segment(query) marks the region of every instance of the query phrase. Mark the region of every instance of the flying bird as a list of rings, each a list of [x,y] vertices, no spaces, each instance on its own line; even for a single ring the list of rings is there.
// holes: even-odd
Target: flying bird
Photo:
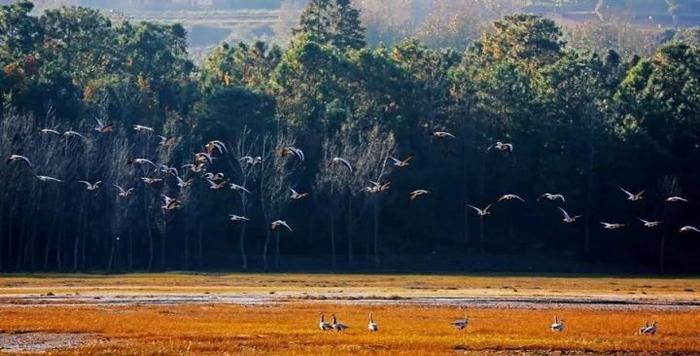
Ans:
[[[149,134],[154,132],[154,130],[152,127],[141,125],[134,125],[133,128],[134,131],[141,134]]]
[[[666,202],[688,202],[688,200],[682,197],[678,196],[671,196],[666,199]]]
[[[192,184],[192,179],[186,180],[186,181],[181,178],[178,176],[176,176],[177,184],[178,187],[182,189],[184,189],[190,187]]]
[[[103,181],[98,181],[94,183],[91,183],[87,181],[81,180],[80,179],[79,183],[83,183],[88,191],[93,191],[93,192],[98,190],[102,182]]]
[[[243,156],[245,157],[241,157],[240,160],[241,161],[249,165],[253,165],[254,166],[258,164],[262,163],[262,157],[260,156],[253,157],[251,156]]]
[[[159,178],[142,177],[141,179],[145,184],[150,185],[161,183],[164,180]]]
[[[294,189],[290,187],[289,189],[291,193],[290,196],[291,199],[295,200],[299,200],[309,195],[309,192],[299,193]]]
[[[87,138],[81,134],[77,132],[72,130],[68,130],[63,133],[63,136],[67,138],[78,137],[82,139],[87,140]]]
[[[482,217],[488,215],[492,213],[488,210],[492,207],[493,203],[491,204],[490,204],[483,209],[479,209],[479,208],[472,205],[469,205],[467,206],[475,210],[478,214],[478,215]]]
[[[136,159],[128,160],[127,163],[129,165],[137,164],[140,165],[144,165],[148,164],[154,166],[152,167],[158,168],[158,165],[157,165],[152,161],[148,159],[144,158],[134,158]]]
[[[498,141],[491,146],[486,150],[489,151],[492,149],[496,149],[500,151],[505,151],[512,152],[513,150],[513,144],[511,143],[504,143],[500,141]]]
[[[217,183],[211,180],[207,179],[208,184],[209,183],[211,191],[212,190],[220,190],[226,187],[227,182],[225,181],[223,181],[219,183]]]
[[[175,138],[171,136],[172,137],[161,136],[163,135],[157,135],[160,141],[159,140],[159,145],[162,146],[171,146],[175,144]]]
[[[212,164],[213,160],[213,157],[208,153],[201,152],[199,153],[194,154],[195,162],[201,164]]]
[[[516,199],[524,203],[525,203],[525,200],[517,195],[513,194],[504,194],[506,195],[502,195],[498,200],[498,202],[511,200]]]
[[[642,191],[636,194],[634,194],[628,191],[621,187],[620,186],[620,190],[624,192],[627,196],[627,200],[632,201],[638,201],[643,199],[643,195],[645,192],[645,190]]]
[[[387,181],[386,183],[382,183],[375,181],[370,181],[368,182],[372,185],[371,186],[363,188],[363,191],[365,191],[369,193],[379,193],[388,190],[390,186],[391,182],[392,181]]]
[[[225,178],[225,177],[224,173],[215,173],[209,172],[204,175],[205,180],[206,179],[211,180],[216,182],[221,181]]]
[[[282,149],[281,154],[283,157],[287,157],[292,156],[297,157],[300,161],[304,162],[305,158],[304,154],[302,150],[292,146],[290,146]]]
[[[162,196],[163,198],[163,204],[162,209],[168,211],[170,211],[178,209],[182,206],[181,202],[175,198],[169,197],[168,196],[163,194]]]
[[[448,132],[444,131],[436,131],[431,133],[431,136],[440,139],[444,139],[448,138],[453,139],[456,137],[454,135]]]
[[[680,228],[679,232],[693,232],[700,233],[700,229],[697,228],[693,226],[687,225],[689,226],[685,226],[681,228]]]
[[[565,197],[561,194],[544,193],[543,195],[542,195],[537,199],[538,201],[544,198],[551,201],[556,201],[554,200],[560,199],[564,204],[565,202]]]
[[[276,230],[278,227],[282,226],[286,228],[291,232],[292,230],[290,226],[288,225],[286,221],[280,220],[276,220],[271,223],[271,228],[272,230]]]
[[[604,228],[610,230],[614,230],[623,228],[626,225],[618,223],[614,223],[600,222],[601,226],[602,224]]]
[[[7,158],[6,163],[8,165],[12,163],[17,161],[21,161],[27,164],[29,168],[33,169],[33,166],[31,162],[27,157],[22,155],[12,154]]]
[[[393,165],[400,168],[406,167],[410,165],[409,162],[412,160],[413,156],[409,156],[403,160],[400,160],[394,157],[389,157],[389,158],[392,162]]]
[[[409,195],[409,199],[411,200],[415,200],[418,197],[423,195],[427,195],[431,193],[430,191],[422,189],[412,191]]]
[[[573,223],[579,218],[583,216],[581,215],[577,215],[573,217],[570,216],[563,208],[559,207],[559,210],[563,213],[563,217],[562,221],[563,221],[566,223]]]
[[[217,140],[213,140],[209,142],[205,145],[205,146],[206,151],[211,155],[212,154],[216,151],[220,154],[224,154],[222,153],[228,152],[226,145],[221,141]]]
[[[114,184],[114,188],[117,189],[118,194],[118,197],[125,199],[129,198],[132,193],[133,193],[134,189],[133,187],[128,189],[124,189],[124,188],[118,185]]]
[[[349,172],[352,173],[353,171],[353,169],[349,161],[343,158],[339,157],[335,157],[333,158],[332,158],[328,165],[330,166],[333,165],[337,164],[341,164],[348,168]]]
[[[114,127],[113,123],[109,122],[109,123],[102,120],[98,118],[94,118],[94,119],[96,123],[94,129],[96,131],[100,133],[107,133],[112,132]]]
[[[229,219],[234,222],[249,221],[250,219],[246,217],[242,216],[240,216],[233,214],[229,214]]]
[[[57,136],[61,136],[61,133],[58,131],[54,129],[46,128],[42,129],[39,131],[44,134],[52,134]]]
[[[165,164],[161,164],[160,167],[160,171],[165,174],[169,174],[175,177],[178,177],[179,175],[177,168],[173,167],[171,167]]]
[[[641,218],[638,218],[643,224],[645,227],[650,228],[656,227],[662,223],[662,221],[648,221]]]
[[[251,194],[251,192],[243,186],[232,183],[229,186],[231,190],[238,191],[242,191],[246,193]]]
[[[43,182],[52,182],[63,183],[64,181],[53,177],[40,175],[37,175],[36,178]]]

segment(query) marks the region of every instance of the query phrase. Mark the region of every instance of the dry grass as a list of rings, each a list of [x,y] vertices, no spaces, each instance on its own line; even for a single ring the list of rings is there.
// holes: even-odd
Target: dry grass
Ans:
[[[22,332],[35,331],[69,333],[89,333],[99,338],[100,342],[64,353],[89,354],[116,353],[143,354],[165,353],[169,354],[204,353],[212,354],[258,352],[293,354],[365,354],[379,351],[392,354],[441,353],[457,350],[489,351],[493,352],[507,350],[540,351],[563,350],[590,352],[670,352],[685,353],[700,352],[700,338],[696,329],[688,326],[700,325],[700,311],[679,312],[572,310],[468,309],[472,322],[467,330],[461,332],[451,329],[449,322],[463,313],[460,309],[440,307],[358,306],[317,303],[284,303],[267,307],[251,307],[228,305],[134,306],[122,307],[15,307],[2,309],[1,327],[7,332]],[[335,312],[352,327],[345,333],[322,332],[317,329],[318,311]],[[653,337],[639,336],[636,332],[641,323],[651,319],[660,321],[660,334]],[[556,335],[547,329],[555,313],[567,320],[567,331]],[[376,335],[366,331],[366,313],[373,310],[382,330]]]
[[[33,295],[48,293],[115,294],[138,294],[161,293],[167,294],[212,293],[258,294],[266,295],[272,292],[281,297],[302,297],[311,295],[338,296],[376,296],[387,297],[399,295],[407,297],[514,296],[560,296],[619,297],[641,299],[660,298],[680,301],[700,300],[700,279],[694,278],[588,277],[567,276],[553,277],[488,275],[466,276],[380,275],[271,274],[236,274],[214,275],[164,274],[135,274],[120,276],[98,276],[92,275],[60,276],[0,276],[0,296]]]

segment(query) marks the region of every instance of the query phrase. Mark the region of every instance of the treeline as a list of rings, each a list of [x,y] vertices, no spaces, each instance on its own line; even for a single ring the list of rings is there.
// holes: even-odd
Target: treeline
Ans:
[[[183,27],[112,21],[92,9],[71,7],[29,16],[33,4],[24,0],[0,8],[0,87],[3,108],[0,120],[0,155],[27,155],[33,167],[14,161],[0,166],[0,270],[7,271],[46,270],[242,269],[267,270],[314,269],[537,269],[575,271],[602,264],[628,271],[698,272],[699,235],[678,233],[680,226],[699,224],[700,52],[694,45],[675,40],[650,57],[622,56],[612,50],[602,55],[569,49],[552,20],[521,14],[504,17],[464,52],[433,49],[414,39],[388,47],[368,48],[359,12],[349,0],[310,0],[290,43],[285,49],[260,43],[221,44],[198,68],[188,60]],[[484,207],[507,193],[517,194],[527,200],[496,203],[482,220],[467,204]],[[536,201],[545,192],[565,194],[566,202]],[[646,190],[643,201],[629,202],[620,187],[636,192]],[[563,223],[559,207],[582,217],[574,224]],[[497,141],[513,143],[513,152],[489,149]],[[623,230],[604,230],[600,221],[625,223]],[[637,218],[664,221],[655,229],[645,228]],[[425,188],[431,193],[410,201],[409,192]],[[204,148],[211,140],[221,140],[227,149]],[[411,158],[407,167],[397,167],[390,158]],[[680,195],[689,203],[668,204],[665,198]],[[120,196],[113,185],[134,189],[128,197]],[[292,231],[269,225],[276,220],[286,220]],[[331,163],[336,156],[346,159],[353,169]],[[303,150],[303,159],[289,153],[288,146]],[[212,162],[193,155],[210,150]],[[290,188],[309,196],[293,200]],[[103,183],[94,191],[80,181]],[[54,177],[64,182],[39,180],[37,176]],[[434,136],[435,132],[448,132],[455,138]],[[163,195],[178,201],[163,205]],[[231,221],[230,214],[250,219]],[[155,163],[140,165],[139,157]]]

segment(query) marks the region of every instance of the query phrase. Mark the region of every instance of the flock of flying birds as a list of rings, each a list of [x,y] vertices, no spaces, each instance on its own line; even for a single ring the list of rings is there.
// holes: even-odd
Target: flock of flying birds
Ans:
[[[228,152],[226,145],[221,140],[213,140],[204,145],[204,151],[194,154],[191,162],[180,167],[202,177],[207,181],[211,190],[229,189],[246,194],[250,194],[249,190],[245,187],[226,180],[223,173],[208,172],[208,169],[217,157]],[[185,180],[181,177],[177,168],[162,164],[157,164],[148,158],[133,158],[128,161],[128,165],[141,166],[150,166],[157,175],[141,177],[141,181],[148,185],[159,184],[169,177],[175,179],[180,190],[192,186],[192,179]],[[525,203],[525,199],[515,194],[504,194],[494,202],[482,208],[468,204],[481,218],[491,214],[490,210],[495,203],[515,200]],[[40,130],[41,134],[48,135],[62,136],[67,139],[76,138],[87,140],[85,136],[73,130],[69,130],[62,133],[54,129],[47,128]],[[281,149],[279,155],[304,162],[305,158],[304,152],[299,148],[291,146]],[[162,209],[167,212],[182,208],[182,203],[179,199],[162,194]],[[368,193],[378,193],[388,190],[391,182],[378,181],[369,181],[370,185],[362,190]],[[344,157],[333,157],[328,162],[328,166],[340,166],[352,174],[354,166]],[[7,165],[23,161],[32,171],[34,167],[29,157],[19,154],[11,154],[6,161]],[[113,132],[114,124],[97,119],[94,130],[101,134]],[[514,148],[513,144],[499,141],[488,147],[487,151],[495,150],[505,152],[512,152]],[[134,193],[134,187],[128,188],[115,184],[113,186],[119,198],[128,199]],[[635,194],[621,187],[619,188],[626,196],[628,201],[637,202],[644,199],[645,190]],[[412,156],[403,159],[388,157],[392,165],[397,168],[409,167]],[[537,200],[545,199],[551,201],[567,202],[562,193],[544,193]],[[151,136],[156,132],[153,128],[143,125],[134,125],[132,130],[139,134]],[[563,222],[569,224],[575,223],[583,215],[571,215],[560,206]],[[262,163],[262,156],[246,156],[239,158],[242,163],[253,166]],[[90,182],[86,180],[79,180],[88,191],[95,192],[101,188],[102,181]],[[609,230],[617,230],[625,227],[625,223],[600,221],[602,228]],[[432,193],[428,189],[416,189],[408,194],[411,201]],[[276,220],[270,223],[272,231],[282,227],[292,232],[291,226],[285,220]],[[661,225],[664,221],[638,218],[645,228],[654,228]],[[436,139],[455,139],[454,135],[445,131],[435,131],[430,135]],[[308,196],[309,192],[298,192],[290,186],[290,199],[301,200]],[[159,146],[171,146],[175,144],[175,138],[156,135],[160,139]],[[49,176],[36,174],[36,178],[43,182],[63,183],[63,180]],[[682,233],[694,232],[700,234],[700,228],[686,224],[678,230]],[[688,199],[678,196],[670,196],[664,200],[669,203],[687,203]],[[248,217],[230,213],[229,217],[232,222],[250,221]]]
[[[319,329],[323,331],[333,331],[342,332],[348,329],[348,325],[338,320],[335,314],[331,314],[331,323],[325,321],[324,313],[320,313]],[[639,327],[639,334],[644,335],[655,335],[658,330],[658,322],[654,321],[650,323],[647,321],[644,326]],[[449,324],[457,330],[463,330],[467,328],[470,322],[469,318],[466,314],[464,318],[456,319]],[[561,332],[565,331],[565,320],[561,319],[555,315],[553,323],[550,326],[550,330],[554,332]],[[372,312],[369,312],[368,317],[368,323],[367,327],[368,331],[373,333],[379,331],[379,324],[374,320]]]

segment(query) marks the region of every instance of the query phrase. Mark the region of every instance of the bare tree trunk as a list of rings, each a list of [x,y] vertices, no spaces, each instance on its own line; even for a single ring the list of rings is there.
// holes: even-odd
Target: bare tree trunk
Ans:
[[[109,255],[107,267],[107,273],[111,273],[114,259],[116,243],[116,238],[111,238],[112,242]]]
[[[245,221],[241,221],[241,230],[239,236],[239,249],[241,257],[241,267],[243,270],[247,270],[248,266],[245,243],[247,225]],[[242,212],[243,216],[247,216],[247,209],[246,207],[247,203],[247,199],[244,192],[241,193]],[[244,180],[243,185],[245,186],[248,180]]]
[[[166,266],[166,253],[167,233],[167,222],[165,222],[165,225],[163,231],[161,235],[161,267],[160,265],[161,270],[165,270]]]
[[[144,191],[143,200],[145,219],[146,225],[146,232],[148,240],[149,248],[148,271],[152,270],[153,265],[154,253],[154,243],[151,229],[150,212],[148,206],[147,187],[144,187]]]
[[[353,263],[353,220],[352,222],[353,214],[352,210],[353,208],[353,201],[352,196],[350,193],[348,196],[347,218],[346,221],[346,231],[348,242],[348,266],[352,267]]]
[[[332,271],[335,271],[336,265],[336,254],[335,233],[335,215],[333,211],[331,211],[330,216],[330,226],[331,230],[330,234],[331,236],[330,240],[331,244],[331,251]]]
[[[133,271],[134,270],[134,266],[133,245],[133,232],[130,228],[128,237],[129,239],[128,245],[129,243],[128,252],[128,267],[129,271]]]
[[[586,198],[585,217],[585,230],[584,253],[588,255],[591,251],[591,212],[593,193],[593,171],[595,159],[595,149],[591,142],[589,142],[589,160],[587,169],[588,169]]]
[[[263,268],[266,273],[268,270],[268,249],[270,241],[270,230],[268,229],[266,230],[265,241],[263,247]]]
[[[203,226],[200,222],[198,229],[198,266],[201,268],[203,265]]]
[[[377,198],[375,198],[374,205],[374,230],[373,228],[374,242],[373,250],[374,252],[374,261],[375,265],[380,265],[379,246],[379,203]]]
[[[77,273],[78,268],[78,264],[79,250],[82,231],[75,231],[75,238],[73,252],[73,264],[72,271]],[[78,222],[78,224],[82,229],[83,225],[82,223],[83,221],[83,217],[85,209],[84,207],[85,203],[81,204]]]
[[[280,267],[279,261],[280,255],[280,237],[279,228],[277,228],[275,234],[275,270],[279,271]]]

